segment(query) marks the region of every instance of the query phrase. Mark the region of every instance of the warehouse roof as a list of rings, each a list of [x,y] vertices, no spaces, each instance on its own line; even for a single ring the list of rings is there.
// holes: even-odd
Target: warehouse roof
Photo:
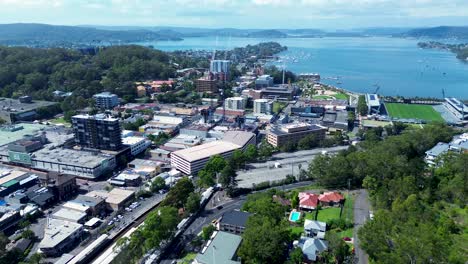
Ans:
[[[63,241],[82,228],[81,224],[51,218],[48,219],[48,223],[45,228],[45,232],[43,240],[39,243],[39,248],[51,248],[55,247]]]

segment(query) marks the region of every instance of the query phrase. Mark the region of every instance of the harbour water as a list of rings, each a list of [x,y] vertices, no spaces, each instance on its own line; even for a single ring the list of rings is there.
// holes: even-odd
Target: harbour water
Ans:
[[[182,41],[166,41],[146,43],[137,43],[143,45],[151,45],[158,49],[167,51],[192,49],[197,50],[229,49],[269,41],[275,41],[288,47],[288,50],[280,54],[282,60],[276,64],[296,73],[309,73],[316,72],[321,74],[322,82],[349,90],[363,93],[374,92],[378,89],[379,94],[410,97],[433,97],[442,98],[442,92],[444,88],[446,96],[451,96],[463,99],[468,99],[468,64],[457,59],[455,55],[447,51],[435,50],[424,50],[417,47],[418,40],[385,37],[307,38],[262,39],[246,38],[226,38],[205,37],[201,38],[187,38]]]

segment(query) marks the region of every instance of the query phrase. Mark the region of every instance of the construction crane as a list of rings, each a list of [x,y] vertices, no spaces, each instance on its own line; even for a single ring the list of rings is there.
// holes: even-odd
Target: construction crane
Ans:
[[[446,98],[446,95],[445,88],[442,88],[442,92],[443,98]]]

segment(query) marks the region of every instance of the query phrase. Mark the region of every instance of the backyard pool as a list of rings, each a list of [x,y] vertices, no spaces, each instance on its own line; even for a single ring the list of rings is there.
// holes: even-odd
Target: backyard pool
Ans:
[[[292,211],[290,215],[289,220],[292,222],[296,222],[300,219],[301,213],[296,211]]]

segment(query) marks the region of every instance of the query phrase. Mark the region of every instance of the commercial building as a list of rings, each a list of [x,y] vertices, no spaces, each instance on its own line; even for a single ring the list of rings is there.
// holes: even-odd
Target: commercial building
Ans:
[[[53,218],[60,220],[69,221],[75,223],[84,223],[87,215],[86,213],[71,209],[63,207],[53,214],[52,215]]]
[[[119,100],[118,96],[109,92],[101,92],[103,93],[96,94],[92,97],[94,98],[96,107],[102,109],[112,109],[119,104]]]
[[[264,99],[255,99],[253,105],[253,113],[256,114],[264,114],[268,115],[272,114],[273,108],[273,102],[272,100]]]
[[[236,131],[229,131],[224,134],[223,140],[215,141],[200,145],[190,148],[176,151],[171,154],[171,166],[188,175],[193,175],[203,168],[210,158],[215,155],[220,155],[225,158],[231,157],[234,151],[238,149],[243,150],[250,144],[256,144],[256,135],[250,132]]]
[[[142,182],[142,178],[141,175],[131,170],[128,170],[121,173],[115,177],[109,180],[109,183],[116,186],[132,186],[137,187],[135,186],[140,186]]]
[[[122,140],[123,145],[126,146],[130,147],[131,155],[135,156],[143,152],[149,147],[151,146],[151,141],[143,137],[129,136],[131,137],[124,137]]]
[[[381,102],[377,94],[366,94],[366,101],[368,108],[368,114],[379,114],[380,112]]]
[[[455,98],[445,98],[445,105],[449,110],[449,111],[457,117],[460,121],[468,120],[468,106],[463,103],[459,100]]]
[[[85,148],[105,150],[118,151],[122,149],[121,127],[118,119],[109,117],[103,114],[93,115],[77,115],[72,117],[72,122],[75,140],[75,143]]]
[[[268,143],[276,147],[281,147],[287,144],[296,144],[303,138],[307,136],[312,134],[316,135],[318,140],[324,139],[327,128],[319,125],[312,125],[305,123],[295,123],[291,124],[284,125],[280,127],[275,127],[269,130],[267,134],[267,139]]]
[[[33,121],[39,117],[37,110],[40,108],[49,108],[58,104],[54,102],[32,100],[32,98],[28,96],[23,96],[18,99],[4,98],[0,98],[0,120],[5,120],[6,123],[13,123],[21,121]]]
[[[218,93],[218,87],[217,85],[218,81],[213,79],[207,78],[202,78],[195,80],[195,84],[197,91],[197,92],[202,93],[206,92],[207,93]]]
[[[128,164],[128,168],[129,168],[138,173],[141,175],[145,175],[147,177],[153,177],[155,176],[161,172],[163,163],[158,161],[143,159],[135,159],[129,163]]]
[[[251,214],[247,212],[237,211],[234,210],[223,214],[221,218],[218,223],[218,230],[234,234],[241,234],[244,232],[248,218],[252,215]]]
[[[92,191],[86,194],[85,195],[85,196],[94,197],[99,197],[103,199],[105,199],[106,204],[114,211],[118,211],[124,208],[134,197],[135,192],[131,190],[127,190],[120,188],[115,188],[110,191],[111,192],[101,191]]]
[[[193,262],[195,264],[239,264],[241,263],[237,255],[237,251],[243,238],[240,236],[221,231],[217,231],[212,235],[212,239],[208,241],[207,245],[202,249],[201,253],[197,254]]]
[[[79,195],[74,199],[69,201],[64,204],[63,207],[66,208],[82,212],[87,214],[88,215],[96,216],[101,214],[106,208],[105,202],[103,198],[99,197],[92,197],[84,195]]]
[[[255,85],[256,89],[259,89],[273,86],[274,84],[274,78],[269,75],[261,75],[263,76],[259,76],[255,81]]]
[[[63,201],[69,199],[70,197],[75,195],[78,190],[78,187],[76,181],[76,176],[69,174],[64,174],[56,172],[50,172],[39,177],[42,186],[48,186],[52,191],[59,201]]]
[[[80,238],[82,234],[83,230],[83,226],[81,224],[50,218],[46,219],[48,221],[45,227],[45,233],[43,238],[39,245],[39,249],[44,255],[54,257],[59,256],[65,251],[72,248]]]
[[[226,109],[233,110],[244,110],[247,102],[246,98],[240,97],[229,97],[231,98],[226,98],[224,104]]]

